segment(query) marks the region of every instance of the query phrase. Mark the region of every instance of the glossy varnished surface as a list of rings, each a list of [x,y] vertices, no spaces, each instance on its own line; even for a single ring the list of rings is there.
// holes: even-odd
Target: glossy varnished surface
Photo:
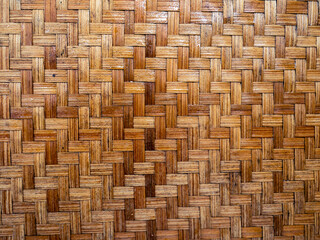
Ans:
[[[135,239],[139,240],[158,239],[320,239],[320,26],[318,1],[198,0],[144,0],[128,1],[106,0],[0,0],[0,239],[26,239]]]

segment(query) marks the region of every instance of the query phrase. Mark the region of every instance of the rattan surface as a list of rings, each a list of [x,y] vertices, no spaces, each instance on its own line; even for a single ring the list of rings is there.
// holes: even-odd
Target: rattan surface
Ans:
[[[179,1],[151,0],[122,1],[112,0],[0,0],[0,239],[27,240],[84,239],[279,239],[320,239],[320,22],[318,1],[200,0],[183,0]]]

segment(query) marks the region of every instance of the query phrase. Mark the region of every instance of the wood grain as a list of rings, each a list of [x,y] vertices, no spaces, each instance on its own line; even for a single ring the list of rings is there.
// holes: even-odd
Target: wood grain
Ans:
[[[0,239],[16,240],[95,239],[135,239],[139,240],[160,239],[310,239],[320,239],[320,17],[319,1],[262,0],[25,0],[0,0]]]

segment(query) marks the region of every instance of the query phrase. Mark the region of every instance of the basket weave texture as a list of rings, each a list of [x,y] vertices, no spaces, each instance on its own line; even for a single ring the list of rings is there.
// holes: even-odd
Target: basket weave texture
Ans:
[[[319,1],[251,0],[0,0],[0,239],[25,240],[154,239],[271,239],[285,240],[320,239],[320,28]]]

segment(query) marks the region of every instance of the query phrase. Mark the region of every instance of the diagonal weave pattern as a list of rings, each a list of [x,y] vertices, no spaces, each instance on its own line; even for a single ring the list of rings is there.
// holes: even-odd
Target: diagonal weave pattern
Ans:
[[[318,1],[200,0],[138,0],[134,1],[102,0],[0,0],[0,238],[16,240],[93,239],[240,239],[320,239],[320,22]]]

